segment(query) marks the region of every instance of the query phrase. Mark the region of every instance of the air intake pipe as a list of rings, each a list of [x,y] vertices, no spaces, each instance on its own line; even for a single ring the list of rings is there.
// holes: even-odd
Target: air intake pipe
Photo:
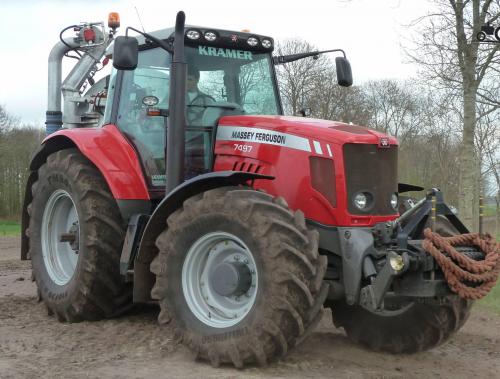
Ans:
[[[63,123],[62,120],[61,101],[62,97],[61,89],[62,77],[62,60],[65,54],[73,48],[79,46],[75,43],[73,38],[67,38],[63,40],[67,43],[65,44],[61,41],[54,45],[49,55],[48,62],[48,92],[46,118],[46,134],[48,135],[55,132],[61,128]]]

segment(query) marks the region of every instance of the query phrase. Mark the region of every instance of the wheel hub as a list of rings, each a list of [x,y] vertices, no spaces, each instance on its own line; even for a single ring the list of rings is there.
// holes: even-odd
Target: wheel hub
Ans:
[[[222,296],[240,296],[247,292],[250,289],[252,281],[252,276],[249,267],[243,263],[239,262],[223,262],[215,267],[211,275],[211,285],[215,291]]]
[[[68,232],[69,233],[65,233],[61,234],[60,238],[60,242],[69,242],[71,249],[76,253],[74,254],[78,254],[79,250],[79,224],[78,222],[74,222]]]
[[[223,328],[233,326],[242,320],[250,311],[256,300],[258,285],[258,272],[254,258],[250,250],[241,239],[229,233],[220,231],[206,234],[194,242],[186,254],[182,270],[182,287],[184,298],[190,310],[201,322],[212,327]]]

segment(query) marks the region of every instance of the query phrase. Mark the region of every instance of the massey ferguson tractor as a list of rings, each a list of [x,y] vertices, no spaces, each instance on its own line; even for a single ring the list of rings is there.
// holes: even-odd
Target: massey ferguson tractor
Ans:
[[[331,307],[335,326],[344,328],[350,339],[374,349],[396,353],[410,353],[432,348],[450,338],[466,322],[473,300],[485,295],[495,283],[500,266],[497,246],[489,237],[470,234],[434,188],[418,202],[398,194],[424,189],[397,181],[398,141],[373,129],[333,121],[284,116],[274,67],[334,51],[338,84],[346,87],[352,84],[351,68],[341,49],[273,57],[274,39],[262,35],[185,25],[185,14],[179,11],[174,28],[147,33],[128,27],[125,36],[115,37],[120,18],[111,13],[107,29],[103,23],[87,23],[66,27],[49,55],[47,127],[48,135],[31,161],[23,214],[22,259],[31,259],[40,300],[57,319],[68,323],[116,316],[135,304],[158,303],[160,324],[169,324],[197,358],[215,365],[229,363],[239,368],[249,363],[262,365],[284,355],[309,335],[323,315],[324,307]],[[93,75],[111,58],[114,67],[110,75],[96,82]],[[62,57],[71,56],[78,60],[62,82]]]

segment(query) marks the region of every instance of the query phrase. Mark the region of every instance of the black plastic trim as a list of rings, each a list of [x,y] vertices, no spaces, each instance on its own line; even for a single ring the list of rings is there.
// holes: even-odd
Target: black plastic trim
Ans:
[[[123,70],[117,70],[115,81],[114,96],[113,94],[112,107],[110,117],[110,123],[117,125],[118,113],[119,106],[120,102],[121,92],[123,82],[124,72]]]
[[[319,232],[320,237],[319,244],[320,249],[325,250],[329,252],[338,256],[341,256],[340,243],[339,245],[338,227],[335,226],[325,225],[310,219],[306,219],[307,225],[315,229]]]
[[[398,183],[398,193],[403,193],[413,191],[421,191],[425,189],[425,188],[420,186],[404,183]]]
[[[117,199],[116,201],[120,211],[123,221],[128,223],[130,218],[134,215],[139,214],[144,214],[149,215],[152,209],[151,200],[135,199]]]

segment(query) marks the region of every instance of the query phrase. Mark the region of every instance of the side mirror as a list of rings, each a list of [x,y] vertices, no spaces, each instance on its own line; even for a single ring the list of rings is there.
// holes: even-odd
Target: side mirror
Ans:
[[[120,70],[133,70],[137,67],[138,59],[138,42],[136,38],[124,36],[120,36],[115,39],[114,43],[113,60],[113,67]]]
[[[349,62],[346,58],[342,57],[336,57],[335,60],[336,65],[337,81],[340,86],[348,87],[352,85],[353,83],[351,67]]]

